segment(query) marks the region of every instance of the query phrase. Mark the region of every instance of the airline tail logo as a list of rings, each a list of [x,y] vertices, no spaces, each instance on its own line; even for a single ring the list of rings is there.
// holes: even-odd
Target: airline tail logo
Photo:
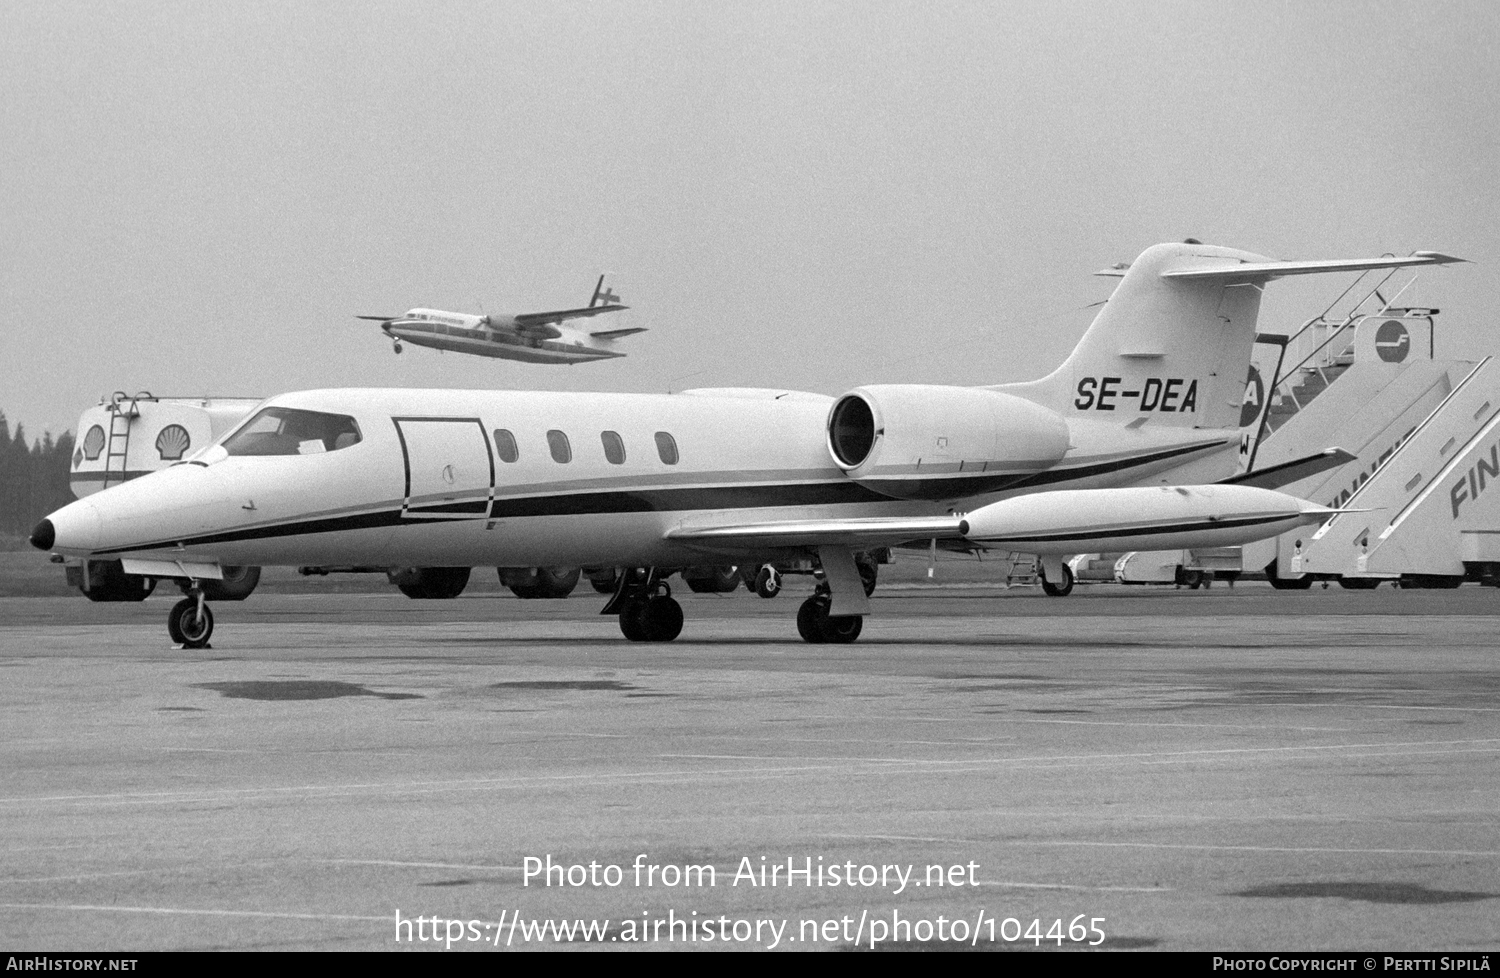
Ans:
[[[1402,323],[1394,320],[1389,320],[1381,324],[1376,333],[1375,346],[1378,355],[1385,362],[1398,363],[1404,361],[1409,353],[1410,343],[1410,335]]]

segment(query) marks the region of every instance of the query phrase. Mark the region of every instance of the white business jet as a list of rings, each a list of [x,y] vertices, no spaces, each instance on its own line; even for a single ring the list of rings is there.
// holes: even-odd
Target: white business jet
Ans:
[[[896,545],[1038,554],[1048,580],[1063,580],[1062,557],[1075,553],[1237,545],[1323,520],[1334,511],[1271,489],[1351,458],[1337,449],[1266,472],[1223,478],[1237,469],[1241,409],[1262,287],[1277,276],[1457,262],[1437,253],[1350,261],[1275,261],[1249,253],[1190,242],[1153,246],[1134,261],[1066,363],[1040,381],[1000,386],[870,385],[837,397],[740,388],[672,395],[384,389],[317,390],[274,396],[216,443],[188,460],[65,506],[35,527],[32,544],[68,556],[122,560],[126,574],[187,579],[192,590],[169,615],[169,633],[186,647],[205,647],[214,624],[199,584],[239,565],[372,565],[426,568],[439,584],[478,565],[627,567],[606,607],[631,641],[670,641],[684,622],[664,578],[688,566],[811,561],[823,579],[796,617],[806,642],[852,642],[870,608],[865,588],[875,551]]]
[[[593,330],[568,325],[572,321],[625,310],[614,290],[605,287],[605,275],[600,276],[588,307],[532,313],[474,315],[421,308],[412,309],[398,317],[360,316],[355,318],[382,322],[381,329],[392,339],[394,352],[401,354],[404,342],[450,352],[544,364],[571,364],[627,356],[615,343],[619,338],[646,331],[643,326]]]

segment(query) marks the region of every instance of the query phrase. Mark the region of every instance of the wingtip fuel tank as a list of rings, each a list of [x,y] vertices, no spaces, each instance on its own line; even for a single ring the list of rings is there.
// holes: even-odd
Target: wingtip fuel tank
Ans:
[[[1020,496],[987,505],[966,515],[961,532],[967,539],[983,545],[1042,555],[1077,553],[1081,550],[1145,550],[1229,546],[1269,537],[1300,525],[1323,522],[1335,511],[1273,490],[1234,484],[1051,491]]]

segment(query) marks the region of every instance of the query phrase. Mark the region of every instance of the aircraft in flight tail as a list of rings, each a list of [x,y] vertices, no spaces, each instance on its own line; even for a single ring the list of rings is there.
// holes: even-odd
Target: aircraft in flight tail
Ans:
[[[797,631],[807,642],[849,642],[860,633],[882,548],[907,546],[1036,553],[1048,578],[1059,581],[1063,555],[1108,549],[1225,546],[1269,537],[1336,512],[1276,491],[1277,473],[1237,475],[1241,406],[1262,286],[1283,275],[1457,262],[1435,252],[1355,261],[1284,262],[1195,242],[1154,246],[1135,260],[1066,363],[1040,381],[996,386],[870,385],[834,398],[809,393],[736,388],[653,394],[366,389],[304,391],[273,397],[215,444],[183,462],[68,505],[35,527],[32,545],[69,556],[121,560],[125,574],[187,579],[193,591],[169,615],[170,635],[187,647],[205,646],[214,624],[198,583],[238,565],[381,565],[419,568],[444,582],[477,567],[621,567],[615,591],[604,607],[631,641],[671,641],[684,625],[666,577],[693,566],[809,561],[822,571],[822,584],[797,612]],[[1348,460],[1335,450],[1297,461],[1285,475]]]
[[[355,318],[380,322],[382,331],[392,339],[394,352],[401,353],[405,343],[465,354],[543,364],[571,364],[627,356],[615,345],[618,338],[646,331],[644,327],[596,329],[571,325],[573,321],[628,309],[613,290],[605,285],[606,276],[601,274],[587,307],[530,313],[473,315],[416,307],[397,317],[359,316]]]

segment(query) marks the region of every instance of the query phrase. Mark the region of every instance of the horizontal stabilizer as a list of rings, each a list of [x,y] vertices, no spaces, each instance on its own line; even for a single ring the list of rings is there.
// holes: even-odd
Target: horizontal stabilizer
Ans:
[[[607,339],[611,339],[643,332],[648,330],[644,327],[631,327],[611,330],[594,331],[590,333],[590,336]]]
[[[1331,448],[1322,452],[1269,467],[1240,474],[1220,481],[1220,485],[1243,485],[1269,489],[1276,489],[1331,469],[1336,468],[1356,459],[1354,455],[1340,448]]]
[[[1402,267],[1458,263],[1466,260],[1430,251],[1419,251],[1408,257],[1385,257],[1370,259],[1329,260],[1315,261],[1285,261],[1222,263],[1196,268],[1174,268],[1162,272],[1160,277],[1169,279],[1216,280],[1227,282],[1263,281],[1286,276],[1297,275],[1398,268]]]

